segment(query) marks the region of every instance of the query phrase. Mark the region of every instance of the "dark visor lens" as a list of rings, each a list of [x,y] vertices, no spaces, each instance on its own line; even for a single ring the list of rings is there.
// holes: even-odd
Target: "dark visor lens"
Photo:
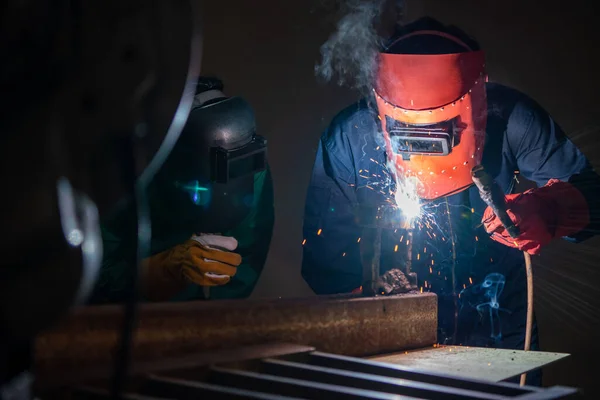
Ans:
[[[247,155],[247,156],[232,160],[229,166],[229,175],[228,179],[231,180],[235,179],[264,170],[266,166],[266,159],[264,150],[256,153]]]
[[[454,146],[458,143],[459,138],[456,132],[457,118],[439,123],[426,125],[411,125],[395,120],[386,115],[386,127],[391,139],[393,150],[396,153],[430,155],[439,155],[441,156],[449,154]]]
[[[215,148],[211,149],[211,181],[219,183],[227,183],[235,179],[251,175],[264,170],[266,167],[266,140],[258,135],[249,144],[239,149],[233,150],[228,150],[221,148]]]
[[[442,155],[447,154],[447,152],[444,139],[422,140],[420,139],[410,138],[392,137],[392,143],[394,147],[394,152],[399,153],[429,153]]]

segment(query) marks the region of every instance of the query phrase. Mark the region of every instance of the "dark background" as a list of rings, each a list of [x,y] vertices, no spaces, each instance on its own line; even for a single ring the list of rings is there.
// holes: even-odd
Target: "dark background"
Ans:
[[[302,220],[305,195],[320,134],[337,112],[355,100],[357,95],[341,88],[319,84],[314,76],[314,66],[319,58],[319,48],[334,28],[333,1],[314,1],[231,0],[205,3],[204,18],[205,45],[202,72],[220,76],[225,82],[227,93],[245,96],[255,107],[259,132],[269,139],[269,155],[274,177],[276,222],[268,263],[253,296],[258,297],[306,296],[312,293],[300,276]],[[600,165],[599,124],[600,108],[599,83],[598,30],[591,1],[573,0],[568,2],[435,0],[409,0],[406,9],[408,20],[428,15],[459,26],[478,39],[487,53],[487,62],[490,79],[516,88],[530,95],[547,109],[596,166]],[[595,238],[583,244],[573,245],[559,241],[546,249],[543,255],[535,258],[535,303],[543,350],[570,353],[572,357],[545,369],[545,385],[563,384],[585,388],[588,398],[600,398],[600,390],[593,387],[595,377],[593,371],[600,354],[597,338],[600,326],[600,240]]]

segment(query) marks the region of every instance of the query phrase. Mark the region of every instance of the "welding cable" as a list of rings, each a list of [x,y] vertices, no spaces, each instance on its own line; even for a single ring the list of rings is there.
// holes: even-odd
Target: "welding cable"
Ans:
[[[507,213],[504,193],[498,185],[486,171],[482,165],[477,165],[471,170],[473,181],[478,188],[481,198],[493,211],[511,237],[516,238],[520,235],[519,229],[513,222]],[[527,252],[523,252],[525,261],[527,285],[527,314],[524,351],[530,351],[533,320],[533,278],[532,265],[530,256]],[[526,373],[522,373],[520,382],[522,387],[525,385],[526,377]]]
[[[527,252],[523,252],[525,261],[526,274],[527,284],[527,314],[525,340],[524,351],[530,351],[532,333],[533,317],[533,275],[531,257]],[[526,373],[522,373],[520,380],[520,385],[524,387],[526,380]]]

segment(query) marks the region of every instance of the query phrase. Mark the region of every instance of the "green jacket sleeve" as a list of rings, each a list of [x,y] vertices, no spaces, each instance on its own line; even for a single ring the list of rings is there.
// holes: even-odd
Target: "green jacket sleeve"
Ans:
[[[237,251],[242,257],[242,264],[238,267],[236,275],[225,286],[209,287],[209,299],[225,299],[246,298],[251,294],[260,276],[266,261],[271,241],[274,223],[274,196],[272,179],[270,170],[268,167],[265,171],[255,174],[253,207],[248,215],[240,225],[223,235],[235,237],[238,241],[238,247]],[[185,291],[172,300],[181,301],[204,298],[203,288],[196,285],[190,285]]]
[[[126,286],[132,277],[133,271],[132,269],[135,264],[135,254],[136,244],[134,240],[127,241],[124,234],[127,223],[133,223],[132,219],[134,215],[129,207],[118,207],[116,213],[112,215],[110,219],[103,221],[101,228],[103,247],[103,258],[101,267],[96,285],[89,301],[92,304],[121,302],[124,297]]]

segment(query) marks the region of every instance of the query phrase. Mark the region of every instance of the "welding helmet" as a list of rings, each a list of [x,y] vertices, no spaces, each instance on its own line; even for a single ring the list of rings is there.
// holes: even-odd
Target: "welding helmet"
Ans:
[[[242,222],[252,207],[254,198],[254,174],[266,169],[266,139],[256,134],[255,115],[249,103],[241,97],[227,97],[222,91],[222,85],[218,79],[208,78],[200,78],[193,106],[184,129],[172,152],[158,175],[162,205],[169,217],[169,225],[192,227],[198,233],[225,233]]]
[[[487,111],[485,83],[487,79],[484,54],[473,40],[444,27],[428,17],[400,30],[380,54],[379,66],[374,92],[385,141],[388,160],[392,163],[399,180],[410,180],[416,188],[418,197],[425,200],[431,200],[461,191],[473,184],[470,173],[472,167],[480,163],[484,146]]]

